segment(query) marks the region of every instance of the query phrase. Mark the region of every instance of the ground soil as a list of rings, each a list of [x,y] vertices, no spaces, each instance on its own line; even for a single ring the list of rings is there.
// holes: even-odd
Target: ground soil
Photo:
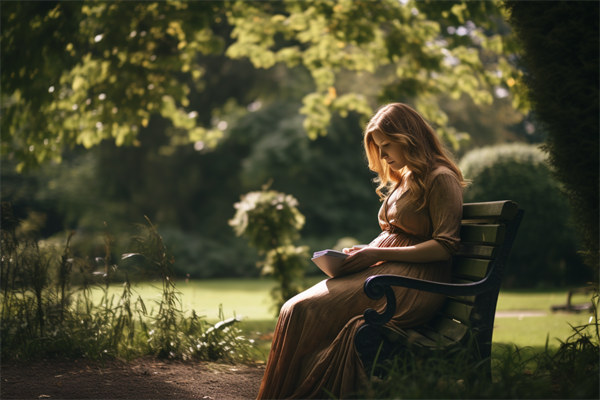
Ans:
[[[0,399],[210,399],[219,400],[254,399],[257,395],[261,379],[264,372],[264,365],[225,364],[202,362],[187,362],[167,361],[144,358],[126,362],[115,360],[100,362],[94,362],[86,360],[46,360],[23,363],[2,363],[0,373]]]

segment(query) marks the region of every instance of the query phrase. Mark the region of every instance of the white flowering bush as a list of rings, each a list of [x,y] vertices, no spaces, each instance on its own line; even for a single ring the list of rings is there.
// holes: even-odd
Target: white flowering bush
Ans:
[[[251,246],[255,248],[264,258],[258,265],[264,275],[273,276],[278,283],[272,294],[278,308],[287,300],[299,292],[301,287],[299,283],[303,276],[306,262],[308,258],[307,247],[303,246],[296,246],[295,242],[300,238],[300,231],[304,224],[305,219],[298,209],[298,201],[291,195],[264,188],[260,191],[250,192],[242,196],[239,202],[234,205],[236,212],[233,218],[229,222],[237,235],[245,237]]]

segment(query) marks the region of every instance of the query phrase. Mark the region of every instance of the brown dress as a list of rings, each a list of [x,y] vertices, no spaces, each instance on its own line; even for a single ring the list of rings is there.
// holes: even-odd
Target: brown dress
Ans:
[[[324,280],[289,300],[282,306],[264,376],[258,396],[259,399],[314,398],[329,398],[329,393],[344,398],[358,391],[366,381],[366,375],[354,345],[354,336],[359,327],[364,323],[363,314],[367,307],[382,309],[384,300],[377,301],[369,299],[363,292],[364,281],[369,276],[377,274],[396,274],[434,281],[447,281],[450,276],[450,262],[414,263],[385,262],[352,274]],[[457,178],[448,168],[440,167],[432,172],[428,180],[428,206],[419,212],[399,187],[383,203],[378,216],[382,233],[371,242],[369,246],[390,247],[409,246],[432,239],[436,240],[452,253],[457,250],[459,239],[459,230],[462,213],[462,188]],[[432,317],[443,301],[443,296],[404,288],[395,288],[397,311],[389,325],[398,328],[407,328],[422,324]]]

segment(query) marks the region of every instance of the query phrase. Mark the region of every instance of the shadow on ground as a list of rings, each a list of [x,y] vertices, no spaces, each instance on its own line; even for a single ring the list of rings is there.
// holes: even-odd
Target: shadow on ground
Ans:
[[[3,363],[1,367],[0,398],[5,399],[190,399],[213,399],[218,400],[255,399],[264,370],[263,365],[253,365],[165,361],[150,359],[138,359],[130,362],[115,361],[95,362],[84,360],[47,360],[24,363]]]

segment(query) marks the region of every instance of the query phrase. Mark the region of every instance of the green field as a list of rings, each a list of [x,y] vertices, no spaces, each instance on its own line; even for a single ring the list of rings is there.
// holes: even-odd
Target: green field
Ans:
[[[275,321],[270,291],[274,283],[267,279],[223,279],[213,280],[179,282],[176,287],[181,293],[183,309],[187,311],[195,310],[197,314],[204,316],[211,323],[219,320],[219,310],[221,306],[225,318],[236,316],[244,318],[241,327],[252,338],[263,338],[262,348],[268,349],[269,338],[268,333],[274,329]],[[495,343],[513,343],[520,347],[530,346],[535,347],[543,347],[548,337],[550,347],[557,347],[560,340],[564,341],[572,332],[570,325],[580,325],[588,322],[591,314],[551,313],[550,306],[566,303],[567,289],[551,291],[502,291],[499,298],[493,339]],[[155,302],[160,300],[161,291],[159,287],[149,283],[134,285],[134,291],[142,297],[149,308],[156,307]],[[578,296],[574,302],[590,301],[582,296]],[[312,278],[307,284],[315,283],[321,278]],[[115,291],[120,289],[114,286]]]

